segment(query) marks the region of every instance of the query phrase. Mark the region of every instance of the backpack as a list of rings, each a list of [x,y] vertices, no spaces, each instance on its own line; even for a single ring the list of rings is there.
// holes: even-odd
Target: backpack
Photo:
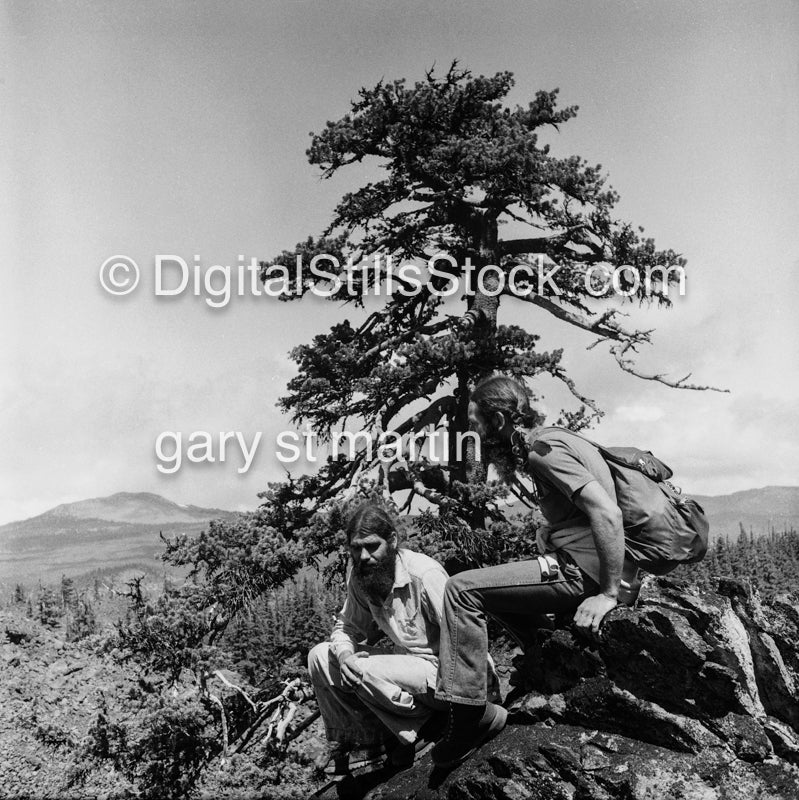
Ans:
[[[622,513],[627,555],[643,569],[655,575],[666,574],[681,564],[695,563],[703,559],[707,551],[709,526],[703,508],[695,501],[667,482],[673,475],[672,470],[650,452],[633,447],[604,447],[572,431],[566,431],[596,447],[609,467],[615,486],[618,505]]]

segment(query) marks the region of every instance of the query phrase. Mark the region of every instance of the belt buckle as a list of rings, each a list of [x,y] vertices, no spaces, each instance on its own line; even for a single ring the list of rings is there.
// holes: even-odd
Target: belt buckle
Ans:
[[[557,560],[554,556],[548,555],[537,556],[537,559],[541,574],[541,581],[545,582],[556,579],[559,572],[559,565]]]

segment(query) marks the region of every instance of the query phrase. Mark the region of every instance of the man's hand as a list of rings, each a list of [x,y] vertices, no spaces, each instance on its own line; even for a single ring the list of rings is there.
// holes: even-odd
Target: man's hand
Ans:
[[[361,684],[363,675],[362,669],[357,661],[370,655],[365,651],[360,651],[348,656],[340,665],[340,670],[342,678],[342,682],[346,688],[352,689]]]
[[[574,619],[576,626],[586,632],[590,632],[595,638],[598,633],[600,624],[605,615],[612,609],[618,605],[618,599],[604,594],[599,594],[587,598],[582,602],[575,613]]]

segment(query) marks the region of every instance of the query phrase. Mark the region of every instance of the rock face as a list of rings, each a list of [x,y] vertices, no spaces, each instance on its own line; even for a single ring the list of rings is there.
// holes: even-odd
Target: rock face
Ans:
[[[663,578],[646,583],[635,608],[617,608],[605,618],[599,643],[588,643],[568,628],[538,631],[535,643],[514,659],[513,688],[506,702],[511,714],[509,726],[468,762],[448,774],[436,774],[427,755],[411,768],[368,792],[368,798],[446,798],[450,800],[521,800],[528,797],[543,800],[799,800],[799,609],[786,600],[763,605],[745,584],[721,579],[716,593],[701,593],[686,585]]]

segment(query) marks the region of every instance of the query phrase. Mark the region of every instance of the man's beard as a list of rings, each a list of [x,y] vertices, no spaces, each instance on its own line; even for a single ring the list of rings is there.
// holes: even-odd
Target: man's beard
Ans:
[[[393,547],[387,554],[385,558],[373,566],[368,566],[359,562],[355,564],[354,570],[359,583],[371,600],[381,603],[386,599],[394,585],[396,556],[397,548]]]
[[[514,483],[518,466],[511,444],[498,438],[495,433],[489,433],[483,438],[482,445],[483,458],[489,463],[493,465],[501,481],[507,484]]]

